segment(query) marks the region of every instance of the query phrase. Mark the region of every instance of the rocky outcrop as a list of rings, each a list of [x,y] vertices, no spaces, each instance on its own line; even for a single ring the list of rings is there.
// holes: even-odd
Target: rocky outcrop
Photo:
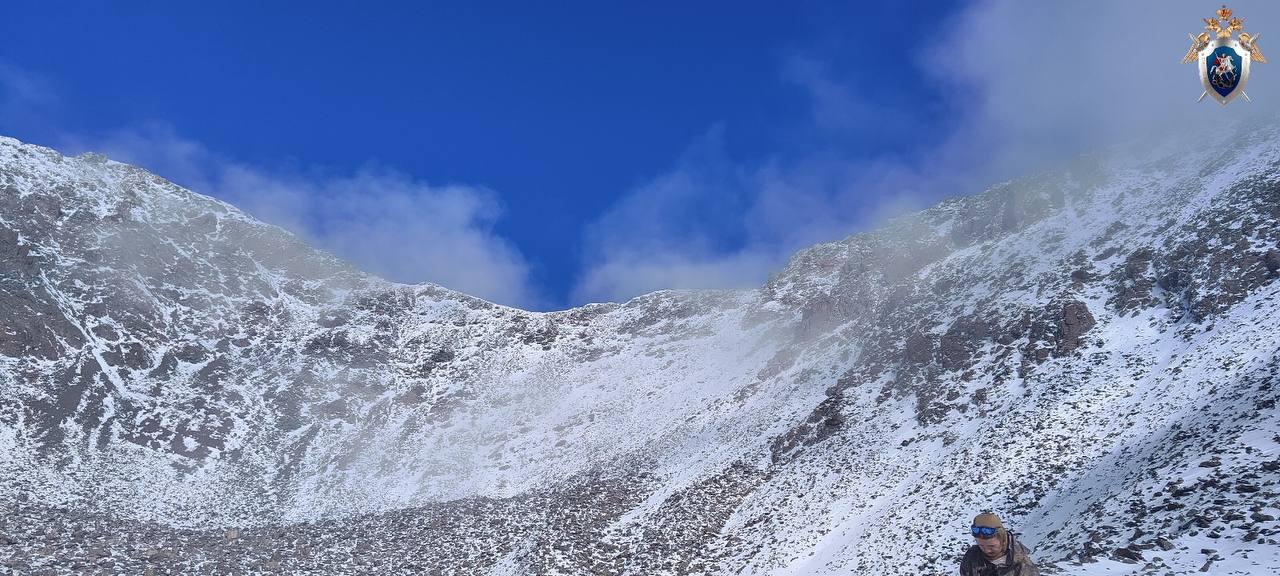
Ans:
[[[166,572],[192,571],[684,574],[943,571],[965,536],[952,525],[979,506],[1000,506],[1040,553],[1063,564],[1103,556],[1152,562],[1153,545],[1173,569],[1187,540],[1203,536],[1271,543],[1280,470],[1259,430],[1273,429],[1278,379],[1275,296],[1280,259],[1279,165],[1265,156],[1230,155],[1193,167],[1182,158],[1082,160],[1059,172],[1012,182],[890,221],[880,228],[802,251],[758,290],[654,293],[626,302],[543,314],[505,308],[435,286],[398,286],[368,276],[216,201],[192,194],[139,170],[94,157],[74,159],[0,138],[0,503],[21,502],[0,526],[0,561],[13,571]],[[857,546],[871,524],[899,538],[905,553],[890,559]],[[1196,477],[1184,486],[1155,486],[1165,477]]]
[[[1072,353],[1084,344],[1084,334],[1097,323],[1084,302],[1076,301],[1070,301],[1062,304],[1061,312],[1057,319],[1056,330],[1056,341],[1055,354],[1062,356]]]

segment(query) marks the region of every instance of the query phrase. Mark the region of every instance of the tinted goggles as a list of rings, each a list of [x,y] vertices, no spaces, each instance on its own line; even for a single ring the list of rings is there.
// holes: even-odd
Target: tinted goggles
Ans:
[[[995,537],[998,531],[998,528],[974,525],[970,527],[972,535],[976,537],[986,539]]]

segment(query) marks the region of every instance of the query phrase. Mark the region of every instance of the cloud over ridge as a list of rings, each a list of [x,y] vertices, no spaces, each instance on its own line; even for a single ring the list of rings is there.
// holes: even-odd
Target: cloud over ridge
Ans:
[[[393,281],[408,283],[430,282],[502,304],[520,307],[536,307],[540,299],[530,280],[529,265],[519,250],[492,229],[503,210],[497,194],[485,188],[461,185],[434,186],[394,170],[372,166],[345,175],[319,170],[271,170],[226,159],[163,124],[150,124],[139,128],[119,130],[97,139],[69,138],[63,147],[71,151],[99,151],[117,160],[138,164],[195,191],[220,198],[265,221],[288,229],[316,247],[332,252],[363,269]]]
[[[1080,154],[1124,143],[1143,142],[1229,122],[1274,118],[1280,98],[1280,73],[1258,65],[1247,86],[1255,101],[1226,107],[1195,101],[1200,89],[1193,66],[1179,64],[1189,42],[1185,32],[1195,31],[1216,6],[1197,2],[1107,2],[1099,0],[1054,3],[989,0],[964,8],[935,38],[902,40],[903,55],[941,99],[940,110],[907,110],[866,88],[874,79],[865,71],[833,68],[820,54],[796,52],[780,66],[779,79],[797,86],[811,103],[805,129],[812,134],[809,150],[795,157],[776,156],[760,162],[738,162],[723,154],[701,154],[715,163],[703,165],[684,156],[669,170],[634,188],[585,234],[587,260],[575,293],[579,299],[627,299],[660,286],[666,288],[730,288],[756,285],[796,250],[872,227],[889,217],[924,208],[947,197],[976,193],[996,182],[1042,171]],[[699,222],[672,199],[710,197],[714,187],[696,176],[709,171],[736,175],[734,197],[715,218],[715,226],[742,230],[738,244],[709,248],[696,230]],[[822,134],[893,141],[930,123],[944,122],[938,142],[903,153],[878,153],[821,145]],[[1280,31],[1280,6],[1266,2],[1235,2],[1230,6],[1261,33],[1268,24]],[[724,145],[714,139],[695,142],[690,148]],[[660,230],[646,223],[653,219],[670,221]],[[676,185],[688,187],[677,194],[669,190]],[[716,128],[731,135],[732,126]]]

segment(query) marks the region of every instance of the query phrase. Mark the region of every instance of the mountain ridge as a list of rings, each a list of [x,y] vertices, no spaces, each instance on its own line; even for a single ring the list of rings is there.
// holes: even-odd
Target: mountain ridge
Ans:
[[[979,508],[1001,509],[1040,554],[1072,574],[1144,557],[1158,541],[1192,542],[1210,529],[1239,550],[1253,545],[1262,567],[1280,566],[1274,542],[1280,439],[1274,404],[1279,341],[1271,308],[1280,260],[1279,137],[1271,129],[1250,134],[1242,147],[1193,162],[1167,145],[1125,159],[1084,158],[1062,170],[1007,183],[890,221],[882,228],[800,251],[756,291],[663,291],[624,302],[540,314],[502,307],[431,285],[405,286],[380,281],[218,203],[209,204],[145,172],[94,156],[70,157],[0,138],[0,262],[6,327],[27,329],[0,337],[2,492],[42,514],[66,505],[120,521],[169,523],[176,532],[229,524],[256,535],[292,525],[320,543],[333,534],[364,530],[482,544],[435,552],[411,544],[271,559],[271,537],[256,540],[240,566],[328,569],[373,558],[407,571],[414,553],[444,573],[823,574],[843,570],[951,570],[967,519]],[[892,560],[861,544],[877,530],[898,530],[910,551]],[[1172,569],[1200,568],[1190,543],[1161,560]],[[953,476],[995,468],[985,493]],[[209,554],[207,545],[175,548],[172,566]],[[1141,534],[1083,521],[1114,514]],[[1177,485],[1151,483],[1151,475],[1175,474]],[[1121,510],[1103,504],[1142,496]]]

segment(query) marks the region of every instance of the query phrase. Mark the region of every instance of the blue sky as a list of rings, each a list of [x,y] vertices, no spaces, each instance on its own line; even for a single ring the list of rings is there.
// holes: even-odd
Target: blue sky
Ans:
[[[1199,92],[1192,69],[1168,65],[1216,3],[1166,2],[957,2],[910,0],[903,2],[838,2],[504,3],[172,2],[31,2],[4,6],[0,31],[0,133],[73,153],[91,149],[144,166],[191,189],[223,198],[375,273],[406,282],[431,281],[507,304],[546,311],[605,299],[622,300],[656,288],[754,287],[798,248],[847,236],[890,215],[925,206],[943,197],[976,192],[993,179],[1017,175],[1114,136],[1155,125],[1170,113],[1207,114],[1183,101]],[[1149,36],[1134,58],[1154,63],[1124,82],[1125,103],[1088,86],[1103,77],[1079,51],[1080,38],[1109,33],[1130,43]],[[1280,21],[1265,2],[1239,3],[1236,10],[1252,24]],[[1158,19],[1136,32],[1126,21]]]

